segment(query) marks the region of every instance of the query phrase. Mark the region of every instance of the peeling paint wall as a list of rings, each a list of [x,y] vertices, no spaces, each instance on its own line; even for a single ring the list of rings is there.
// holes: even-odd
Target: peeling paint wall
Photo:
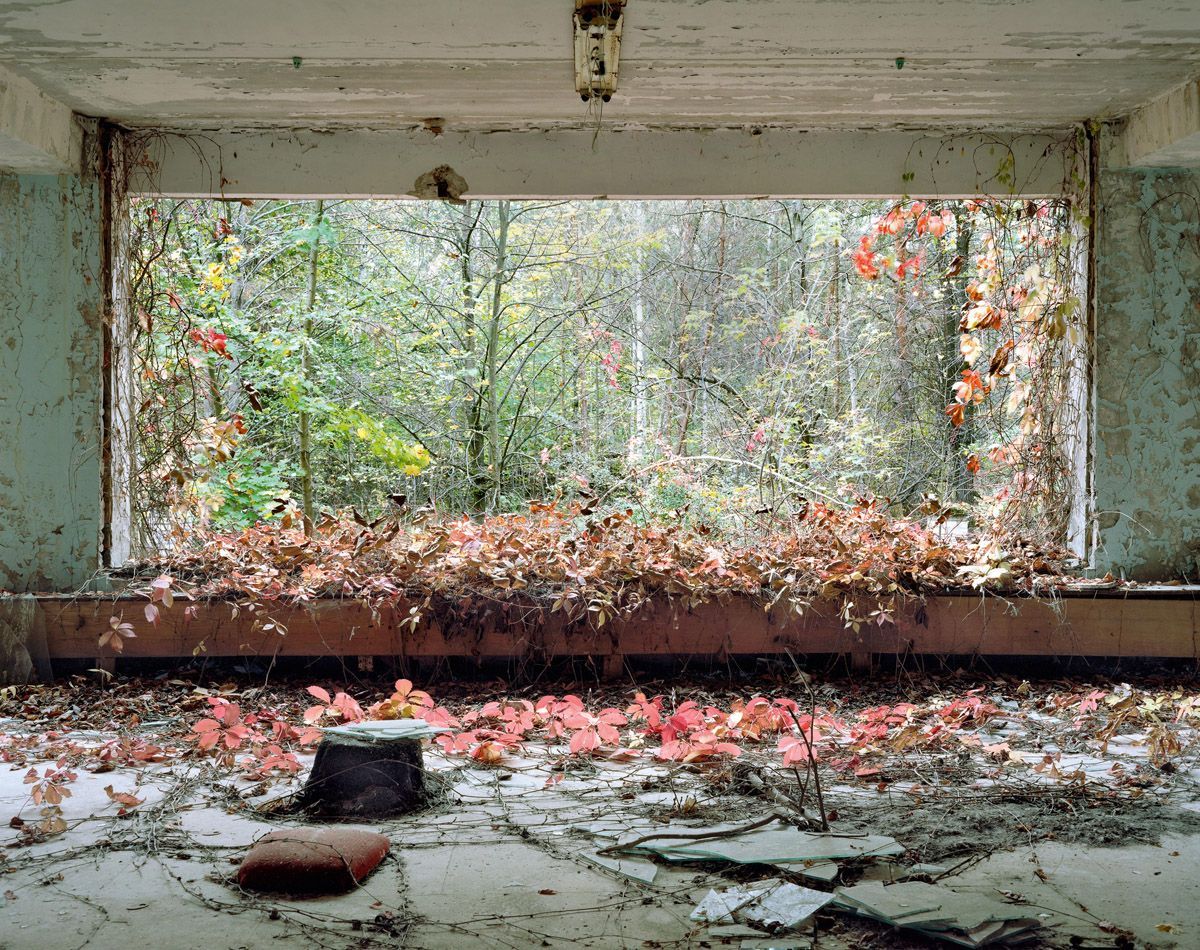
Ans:
[[[1200,67],[1200,5],[1191,0],[895,0],[879,5],[856,0],[637,0],[626,6],[617,94],[603,111],[604,126],[711,128],[762,124],[811,129],[984,127],[1011,130],[1064,130],[1085,117],[1119,115],[1194,77]],[[0,4],[0,62],[79,113],[148,128],[311,127],[401,128],[436,118],[447,130],[528,129],[531,125],[587,128],[591,117],[574,89],[570,0],[464,0],[416,4],[386,0],[257,2],[162,0],[4,0]]]
[[[1095,446],[1095,508],[1099,537],[1096,567],[1133,578],[1160,579],[1186,574],[1194,580],[1200,571],[1200,172],[1144,168],[1102,172],[1096,249]]]
[[[102,314],[100,190],[96,181],[72,176],[0,176],[0,587],[16,591],[70,589],[86,581],[97,568],[102,516],[101,490]]]

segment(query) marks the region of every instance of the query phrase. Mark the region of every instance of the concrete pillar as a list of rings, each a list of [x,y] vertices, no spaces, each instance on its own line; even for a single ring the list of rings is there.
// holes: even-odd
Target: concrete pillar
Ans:
[[[85,583],[100,565],[100,546],[104,517],[101,480],[102,462],[104,280],[102,274],[102,195],[98,177],[91,175],[0,174],[0,588],[17,591],[68,590]]]
[[[1165,579],[1185,575],[1194,581],[1200,573],[1200,171],[1185,169],[1130,167],[1104,170],[1099,175],[1095,248],[1094,451],[1094,516],[1097,529],[1096,568],[1138,579]]]

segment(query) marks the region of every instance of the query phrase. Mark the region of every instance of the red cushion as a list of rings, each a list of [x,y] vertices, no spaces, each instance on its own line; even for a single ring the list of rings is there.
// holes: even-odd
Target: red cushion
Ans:
[[[386,836],[363,830],[331,828],[298,828],[271,832],[255,843],[239,868],[238,881],[242,887],[253,890],[305,894],[335,893],[350,889],[377,866],[389,850],[390,842]]]

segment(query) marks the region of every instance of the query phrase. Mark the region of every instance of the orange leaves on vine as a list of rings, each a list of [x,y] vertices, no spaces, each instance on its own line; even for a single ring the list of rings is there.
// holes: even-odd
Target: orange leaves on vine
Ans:
[[[919,236],[927,233],[935,237],[942,237],[955,221],[954,214],[947,209],[937,213],[923,213],[918,216],[915,227],[916,234]]]
[[[269,778],[277,775],[286,776],[297,774],[302,767],[295,753],[286,751],[278,744],[268,744],[256,750],[242,761],[242,767],[248,777],[257,780]]]
[[[307,687],[307,692],[321,702],[317,705],[310,706],[303,714],[305,724],[313,724],[325,717],[348,723],[362,721],[366,715],[360,704],[344,692],[338,692],[331,698],[329,692],[315,685]]]
[[[907,277],[915,277],[919,275],[924,254],[919,252],[917,255],[909,257],[898,262],[896,272],[897,279],[903,280]]]
[[[200,347],[203,352],[212,352],[224,359],[233,360],[233,355],[227,352],[227,335],[217,331],[210,327],[200,329],[192,329],[189,334],[191,341]]]
[[[432,706],[432,700],[428,693],[414,689],[411,680],[401,679],[396,681],[392,696],[367,710],[369,718],[389,720],[407,718],[422,718],[421,713]]]
[[[978,330],[998,330],[1002,328],[1003,313],[1000,309],[985,301],[978,301],[967,310],[960,322],[960,332],[968,332]]]
[[[814,730],[811,736],[807,733],[781,736],[777,743],[777,750],[782,754],[784,766],[791,766],[816,762],[818,758],[815,747],[815,742],[821,737]]]
[[[566,728],[575,730],[569,742],[569,751],[573,754],[581,754],[599,751],[604,745],[617,746],[621,737],[618,727],[626,725],[628,720],[616,709],[606,708],[593,715],[583,710],[572,713],[563,721]]]
[[[1016,346],[1016,340],[1009,339],[998,346],[989,362],[989,374],[996,379],[1010,374],[1012,354]]]
[[[924,201],[914,201],[910,203],[897,203],[876,220],[871,232],[860,237],[858,246],[852,254],[851,259],[859,275],[865,279],[874,280],[891,271],[898,281],[918,276],[923,268],[924,251],[911,256],[905,253],[906,242],[911,239],[927,236],[942,238],[955,219],[951,211],[930,212]],[[875,243],[879,238],[895,238],[896,250],[894,255],[883,254],[876,250]]]
[[[1065,464],[1050,442],[1055,432],[1038,408],[1062,399],[1057,375],[1072,357],[1056,348],[1057,342],[1070,338],[1068,320],[1080,307],[1070,293],[1069,237],[1064,226],[1067,208],[1063,203],[1031,201],[1022,204],[991,199],[962,202],[960,213],[971,221],[970,239],[973,252],[956,254],[943,276],[954,278],[969,264],[974,268],[961,290],[966,299],[959,318],[959,351],[970,374],[991,349],[986,372],[954,383],[954,401],[944,410],[955,429],[966,423],[968,408],[982,402],[1007,380],[1005,411],[1021,416],[1006,462],[1014,469],[1011,482],[993,494],[994,512],[1016,512],[1015,501],[1037,495],[1039,481],[1030,468]],[[853,258],[858,274],[870,280],[893,272],[898,280],[921,272],[921,255],[909,256],[908,243],[921,238],[943,239],[957,219],[950,209],[932,210],[923,202],[895,203],[877,218],[869,232],[862,236]],[[968,471],[980,472],[979,454],[967,454]],[[887,239],[893,248],[890,255],[881,254],[876,244]],[[1044,489],[1060,483],[1051,476],[1041,481]],[[984,334],[999,334],[994,342]],[[998,513],[994,529],[1001,530]]]
[[[860,276],[866,279],[871,280],[878,278],[882,273],[880,256],[873,251],[873,239],[868,235],[863,235],[860,239],[858,248],[852,255],[852,261]]]
[[[148,622],[156,626],[161,616],[161,609],[169,609],[173,606],[176,594],[173,588],[174,580],[171,576],[162,573],[152,581],[146,593],[150,602],[144,605],[144,613]]]
[[[104,789],[106,795],[112,802],[120,806],[118,813],[120,815],[126,814],[128,810],[136,807],[144,803],[144,799],[137,798],[133,793],[115,791],[113,785],[108,785]]]
[[[946,413],[955,427],[959,427],[965,422],[965,412],[968,406],[981,403],[991,390],[991,383],[986,380],[976,371],[969,369],[962,371],[962,379],[954,384],[953,389],[955,401],[947,407]]]
[[[963,370],[962,375],[962,380],[955,383],[953,389],[957,401],[967,405],[982,402],[992,387],[983,379],[979,373],[973,370]]]
[[[109,627],[99,636],[99,647],[104,648],[108,647],[118,654],[122,653],[124,648],[124,639],[137,637],[133,625],[129,622],[123,620],[121,616],[110,616]]]

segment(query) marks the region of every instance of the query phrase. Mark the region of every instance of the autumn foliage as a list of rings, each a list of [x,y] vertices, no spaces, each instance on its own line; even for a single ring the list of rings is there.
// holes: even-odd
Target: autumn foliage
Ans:
[[[955,289],[950,295],[958,304],[959,364],[949,385],[951,400],[943,411],[952,429],[950,444],[971,441],[970,422],[977,425],[988,401],[999,403],[997,441],[983,450],[961,452],[966,470],[974,478],[991,466],[1001,478],[988,503],[988,531],[994,536],[1013,531],[1013,525],[1036,526],[1043,537],[1062,537],[1070,494],[1081,489],[1072,482],[1070,440],[1081,409],[1072,405],[1071,376],[1082,372],[1085,339],[1080,320],[1082,312],[1070,229],[1062,225],[1069,217],[1070,202],[1062,199],[1016,203],[980,198],[937,211],[924,201],[897,202],[876,219],[851,256],[858,275],[868,281],[894,280],[901,298],[905,279],[920,273],[926,251],[951,236],[961,235],[957,254],[941,278]],[[966,253],[974,235],[976,253]]]
[[[807,505],[802,516],[773,524],[741,544],[718,537],[703,525],[638,521],[630,510],[599,514],[592,499],[532,504],[526,514],[425,519],[402,525],[395,520],[327,517],[308,538],[299,529],[263,524],[237,534],[197,531],[192,549],[155,565],[161,575],[146,592],[154,605],[163,606],[162,578],[188,589],[188,598],[236,598],[268,607],[276,601],[301,604],[323,596],[354,597],[372,607],[412,604],[403,623],[414,628],[429,615],[451,614],[462,619],[505,602],[565,616],[569,622],[601,627],[615,618],[630,615],[651,598],[672,598],[689,606],[737,594],[785,610],[803,611],[817,599],[836,605],[849,627],[865,622],[887,623],[908,600],[927,593],[967,587],[1035,591],[1063,583],[1063,553],[1015,547],[1005,549],[942,538],[930,525],[937,517],[936,504],[923,513],[927,521],[893,517],[877,502],[864,499],[846,508],[815,502]],[[336,707],[340,699],[325,698],[326,707]]]
[[[985,744],[976,731],[996,719],[1012,719],[983,688],[974,687],[957,694],[874,706],[818,705],[811,695],[733,697],[724,703],[691,698],[671,704],[666,696],[636,692],[630,700],[613,705],[591,705],[575,694],[545,695],[537,699],[499,697],[485,702],[444,706],[406,679],[399,679],[391,695],[369,704],[342,692],[311,685],[306,692],[321,701],[303,713],[301,726],[277,708],[244,715],[240,707],[219,696],[206,698],[213,712],[192,727],[195,752],[234,767],[233,750],[247,752],[237,765],[249,778],[284,777],[300,770],[296,753],[311,748],[321,734],[312,723],[330,725],[393,718],[418,718],[441,730],[434,743],[444,756],[490,766],[533,754],[623,760],[645,757],[690,767],[735,759],[752,750],[786,768],[827,768],[844,776],[874,780],[899,755],[977,750],[996,761],[1018,763],[1056,778],[1057,757],[1028,757],[1004,743]],[[1122,689],[1044,693],[1033,711],[1072,719],[1076,728],[1095,735],[1102,746],[1122,731],[1143,730],[1152,764],[1160,765],[1181,754],[1189,725],[1200,713],[1200,696],[1166,695]],[[48,798],[70,795],[64,784],[75,779],[63,758],[41,778],[32,769],[28,781],[39,781]]]
[[[263,791],[270,782],[297,782],[324,727],[372,719],[414,718],[442,730],[427,756],[427,766],[440,772],[462,766],[544,771],[548,787],[591,761],[651,763],[696,773],[711,782],[733,782],[743,766],[780,778],[821,771],[840,782],[904,792],[919,801],[929,772],[948,771],[927,781],[944,789],[961,780],[1047,790],[1056,798],[1067,785],[1084,792],[1089,803],[1157,796],[1194,756],[1200,708],[1195,682],[1141,683],[1061,681],[1035,684],[990,675],[979,681],[956,676],[927,678],[915,689],[808,686],[774,678],[758,692],[733,692],[693,683],[674,683],[663,694],[635,689],[514,695],[494,683],[475,692],[449,683],[445,697],[401,678],[384,694],[369,688],[277,687],[124,681],[101,689],[78,682],[0,691],[0,710],[7,724],[0,734],[0,763],[24,777],[25,801],[9,823],[25,844],[60,834],[95,808],[73,792],[81,781],[104,789],[107,814],[119,818],[142,809],[169,772],[210,780],[237,779]],[[1070,744],[1111,762],[1104,774],[1084,770]],[[134,734],[133,724],[158,722],[151,736]]]

